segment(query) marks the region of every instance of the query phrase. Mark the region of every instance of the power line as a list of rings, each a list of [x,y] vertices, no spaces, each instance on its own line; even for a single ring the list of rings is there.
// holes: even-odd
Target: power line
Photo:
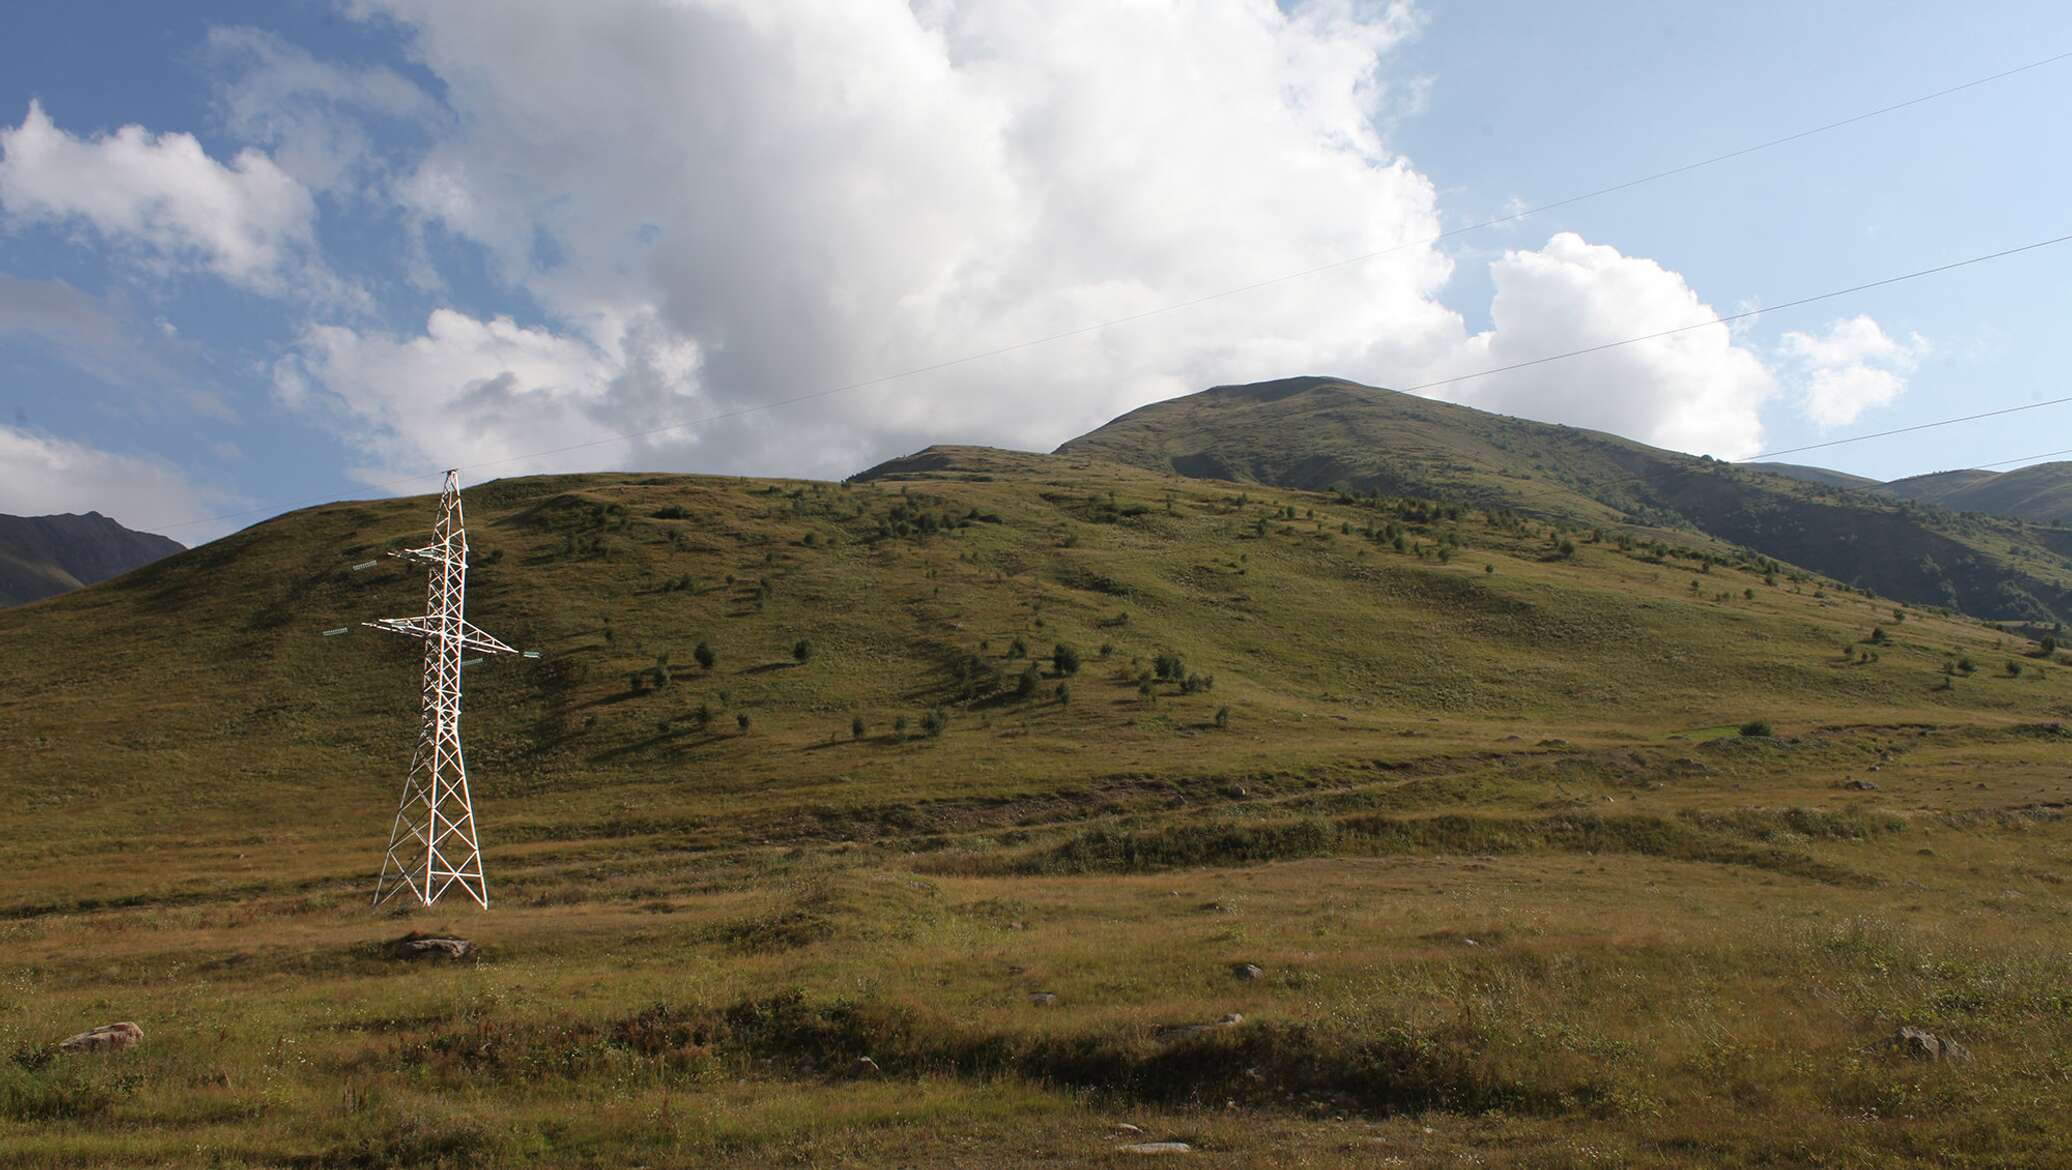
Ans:
[[[1350,266],[1415,247],[1429,246],[1463,234],[1505,224],[1690,172],[1849,126],[2072,58],[2071,50],[1946,88],[1759,143],[1439,233],[1186,300],[967,355],[787,398],[755,403],[715,415],[607,437],[534,453],[463,465],[461,470],[474,470],[637,439],[845,394],[898,380],[919,376],[1183,310],[1248,292]]]
[[[2072,240],[2072,233],[2020,246],[1789,301],[1777,305],[1726,315],[1716,315],[1705,320],[1648,334],[1621,339],[1403,388],[1404,392],[1411,393],[1609,350],[1721,324],[1725,324],[1911,280],[2050,246]]]
[[[2057,456],[2072,455],[2072,449],[2062,450],[1974,465],[1971,470],[1982,470],[2017,463],[2025,463],[2037,460],[2049,459]]]
[[[1695,330],[1786,310],[2033,251],[2072,240],[2072,232],[2050,238],[1788,301],[1774,306],[1726,315],[1717,315],[1698,322],[1401,388],[1406,394],[1605,351]],[[554,455],[690,426],[696,426],[774,407],[843,392],[838,389],[771,403],[756,404],[660,428],[460,466],[459,470],[472,470]],[[1738,462],[1745,462],[1948,425],[2067,402],[2071,397],[2053,400],[1759,454]],[[262,507],[154,527],[162,530],[223,521],[272,510]],[[410,490],[395,483],[374,485],[402,496]],[[299,508],[329,502],[319,499],[294,505]],[[850,389],[873,383],[857,383]]]
[[[1760,453],[1734,462],[1748,462],[1886,437],[2042,408],[2072,402],[2072,395],[2038,402],[1848,437],[1795,447]],[[2002,462],[2017,462],[2020,460],[2007,460]],[[1983,466],[1995,466],[2000,464],[1988,464]]]
[[[550,449],[461,465],[459,469],[472,471],[638,439],[832,397],[1127,324],[1360,263],[1414,247],[1429,246],[1460,235],[1508,223],[1691,172],[1832,131],[1995,82],[2072,58],[2070,50],[1814,127],[1454,229],[1171,304],[1003,346],[805,394],[751,404],[707,416]],[[1839,296],[2063,241],[2061,238],[1784,304],[1617,342],[1408,388],[1412,392],[1629,344]],[[278,505],[268,505],[152,527],[162,530],[212,524],[276,511]],[[395,484],[371,485],[400,494],[410,491]],[[443,474],[443,468],[412,477],[429,479]],[[291,506],[297,508],[328,502],[319,498]]]

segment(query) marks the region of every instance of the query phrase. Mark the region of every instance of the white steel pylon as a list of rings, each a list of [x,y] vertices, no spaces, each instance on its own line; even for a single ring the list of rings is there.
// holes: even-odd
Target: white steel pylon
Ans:
[[[510,654],[514,649],[468,623],[463,615],[467,549],[456,470],[446,472],[433,544],[390,554],[428,565],[427,611],[423,617],[383,619],[363,624],[424,640],[421,729],[373,901],[377,907],[406,890],[420,905],[431,906],[455,884],[486,910],[488,897],[460,736],[463,653]]]

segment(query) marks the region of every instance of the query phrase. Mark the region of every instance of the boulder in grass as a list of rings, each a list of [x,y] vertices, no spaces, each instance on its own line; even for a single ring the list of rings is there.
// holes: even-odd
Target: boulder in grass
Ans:
[[[390,958],[409,960],[461,960],[472,956],[476,949],[470,940],[448,936],[427,936],[414,933],[388,943],[385,949]]]
[[[1255,964],[1247,962],[1241,962],[1232,965],[1232,973],[1238,980],[1248,982],[1257,980],[1263,977],[1264,973],[1263,969]]]
[[[1174,1042],[1241,1025],[1245,1019],[1240,1013],[1232,1012],[1224,1015],[1217,1022],[1163,1026],[1155,1030],[1154,1037],[1161,1042]]]
[[[1886,1047],[1891,1051],[1919,1060],[1964,1064],[1972,1063],[1973,1057],[1969,1050],[1957,1042],[1910,1025],[1904,1025],[1886,1041]]]
[[[1181,1155],[1190,1153],[1193,1149],[1188,1143],[1179,1141],[1152,1141],[1126,1144],[1118,1147],[1118,1153],[1141,1155]]]
[[[67,1038],[58,1044],[59,1051],[70,1053],[123,1051],[137,1046],[144,1037],[141,1028],[133,1022],[120,1022],[93,1028]]]

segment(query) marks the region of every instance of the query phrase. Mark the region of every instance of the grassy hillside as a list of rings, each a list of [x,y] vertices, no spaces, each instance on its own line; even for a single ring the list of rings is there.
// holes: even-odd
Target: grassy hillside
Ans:
[[[1912,602],[1948,606],[1980,616],[2061,621],[2072,616],[2072,533],[1986,516],[1957,517],[1844,488],[1655,449],[1612,435],[1502,416],[1332,379],[1311,377],[1216,389],[1143,407],[1063,446],[1061,452],[1194,476],[1313,489],[1333,487],[1438,496],[1509,508],[1580,524],[1691,530]]]
[[[2057,462],[2034,465],[2005,473],[1977,470],[1942,472],[1893,481],[1882,489],[1890,494],[1960,512],[1978,512],[2064,528],[2072,525],[2072,462]]]
[[[630,474],[523,479],[470,487],[471,620],[543,659],[486,663],[469,676],[467,742],[496,909],[372,916],[365,905],[415,728],[415,646],[370,630],[324,639],[320,630],[419,609],[422,581],[395,562],[355,575],[346,566],[422,537],[430,499],[347,503],[298,512],[93,588],[0,613],[0,875],[0,1165],[1075,1165],[1109,1160],[1129,1140],[1184,1139],[1206,1165],[2048,1165],[2071,1157],[2065,803],[2072,660],[1998,629],[1877,598],[1703,541],[1633,540],[1455,503],[1218,483],[1061,456],[939,448],[853,485]],[[381,944],[409,929],[456,929],[483,945],[478,961],[425,967],[386,959]],[[54,1039],[117,1018],[143,1026],[144,1047],[103,1059],[53,1054]],[[1977,1057],[1969,1066],[1921,1063],[1877,1047],[1903,1023],[1955,1037]]]
[[[166,537],[133,531],[98,513],[24,517],[0,515],[0,608],[42,598],[107,579],[181,550],[182,546]]]
[[[1874,491],[1882,486],[1882,482],[1872,478],[1818,467],[1776,462],[1756,462],[1745,465],[1754,470],[1832,487]]]

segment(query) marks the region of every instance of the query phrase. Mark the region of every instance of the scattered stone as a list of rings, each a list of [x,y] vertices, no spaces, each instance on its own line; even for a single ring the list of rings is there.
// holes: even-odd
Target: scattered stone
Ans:
[[[1142,1155],[1165,1155],[1190,1153],[1193,1149],[1188,1143],[1179,1141],[1158,1141],[1125,1144],[1119,1147],[1117,1152]]]
[[[413,934],[391,941],[386,947],[389,957],[408,960],[434,959],[455,960],[465,959],[474,953],[475,947],[471,941],[456,937],[419,936]]]
[[[1231,970],[1235,977],[1241,981],[1255,981],[1263,977],[1264,973],[1262,968],[1249,962],[1240,962],[1232,965]]]
[[[142,1030],[136,1023],[126,1021],[96,1027],[69,1037],[59,1043],[58,1050],[69,1053],[123,1051],[137,1046],[143,1038]]]
[[[1537,746],[1544,747],[1566,747],[1571,745],[1568,740],[1561,738],[1546,738],[1538,742]]]
[[[1174,1025],[1158,1028],[1154,1034],[1155,1038],[1163,1042],[1170,1042],[1188,1038],[1223,1028],[1235,1027],[1243,1022],[1243,1015],[1232,1011],[1213,1023]]]
[[[1872,764],[1867,770],[1874,773],[1881,771],[1881,764]]]
[[[1468,938],[1463,938],[1464,945],[1471,947],[1477,947],[1481,944],[1475,939],[1470,937]]]
[[[1144,1132],[1140,1127],[1130,1123],[1115,1123],[1114,1128],[1117,1132],[1126,1135],[1138,1135]]]
[[[1970,1064],[1974,1059],[1968,1048],[1954,1041],[1910,1025],[1904,1025],[1885,1042],[1888,1049],[1914,1059],[1962,1064]]]
[[[870,1056],[860,1056],[853,1066],[853,1075],[860,1077],[874,1077],[882,1075],[882,1069]]]
[[[1041,991],[1030,994],[1029,1001],[1033,1006],[1042,1007],[1056,1006],[1060,1000],[1054,992]]]
[[[1248,791],[1242,784],[1230,784],[1223,789],[1223,794],[1227,797],[1233,799],[1243,799],[1247,797]]]
[[[1861,791],[1871,791],[1878,790],[1880,786],[1876,783],[1867,779],[1851,778],[1842,783],[1842,787],[1849,789]]]

